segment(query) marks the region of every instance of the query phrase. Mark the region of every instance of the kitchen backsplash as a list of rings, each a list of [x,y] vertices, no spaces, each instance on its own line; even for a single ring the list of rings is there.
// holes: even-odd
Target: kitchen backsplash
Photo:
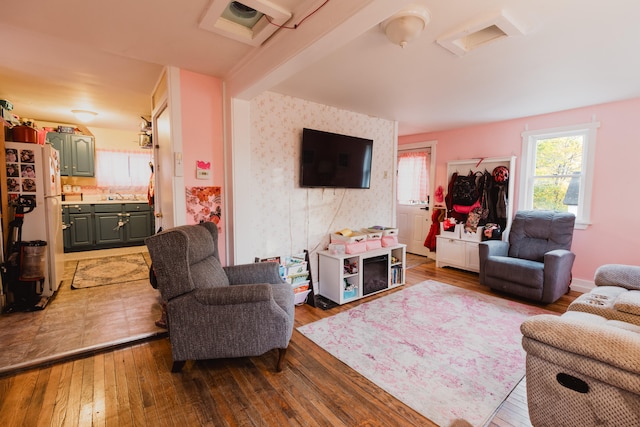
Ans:
[[[67,187],[63,183],[63,194],[82,194],[82,201],[89,201],[114,200],[121,200],[125,199],[130,200],[147,200],[147,194],[148,188],[145,186],[129,186],[107,187],[102,187],[83,185],[77,185],[65,184],[70,187]]]

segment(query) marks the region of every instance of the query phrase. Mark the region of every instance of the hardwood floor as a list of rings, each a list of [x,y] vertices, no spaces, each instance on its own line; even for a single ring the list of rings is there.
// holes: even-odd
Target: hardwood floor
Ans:
[[[434,426],[429,421],[327,353],[294,329],[283,372],[274,372],[278,352],[272,351],[260,357],[189,362],[179,375],[170,372],[172,362],[169,340],[163,338],[26,371],[0,377],[0,426],[66,425],[73,426],[103,425],[168,426],[180,425],[247,426]],[[434,262],[427,262],[407,271],[407,284],[394,292],[430,278],[486,294],[495,294],[479,284],[476,274],[450,269],[437,269]],[[524,387],[522,382],[499,409],[489,425],[497,427],[529,425]],[[307,305],[296,307],[296,327],[348,309],[356,305],[389,294],[384,293],[353,303],[324,311]],[[561,313],[578,294],[573,292],[545,308]]]

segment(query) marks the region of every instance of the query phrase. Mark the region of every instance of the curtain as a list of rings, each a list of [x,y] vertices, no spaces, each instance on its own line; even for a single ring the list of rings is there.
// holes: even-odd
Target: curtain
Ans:
[[[397,197],[399,202],[426,202],[429,194],[429,174],[428,167],[430,154],[427,152],[409,152],[407,153],[399,153],[398,158]]]
[[[150,153],[136,151],[120,150],[106,150],[98,149],[96,152],[96,179],[98,187],[137,186],[147,187],[151,171],[149,165],[150,157]]]

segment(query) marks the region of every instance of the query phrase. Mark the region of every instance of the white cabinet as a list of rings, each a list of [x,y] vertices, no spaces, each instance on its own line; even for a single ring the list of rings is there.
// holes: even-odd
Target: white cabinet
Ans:
[[[479,243],[455,238],[437,236],[437,252],[436,267],[444,267],[449,266],[471,271],[475,272],[479,272],[479,251],[478,247]]]
[[[443,267],[449,266],[479,273],[479,247],[480,235],[467,234],[462,231],[448,235],[438,235],[436,246],[436,267]],[[466,175],[470,172],[481,172],[486,171],[490,173],[498,166],[506,166],[509,171],[509,179],[504,189],[504,193],[506,197],[506,203],[504,207],[504,213],[507,217],[502,219],[503,239],[506,239],[511,225],[513,213],[513,206],[515,163],[515,156],[506,157],[462,160],[449,162],[447,167],[448,183],[454,173]],[[457,225],[461,228],[465,225]]]
[[[396,246],[367,251],[359,254],[332,254],[328,251],[319,251],[318,290],[319,294],[337,303],[342,304],[384,291],[404,284],[404,280],[406,260],[406,245],[401,244]]]

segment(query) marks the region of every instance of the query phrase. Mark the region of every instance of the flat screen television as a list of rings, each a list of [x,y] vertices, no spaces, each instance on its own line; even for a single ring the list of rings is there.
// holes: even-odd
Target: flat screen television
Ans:
[[[301,163],[301,178],[300,183],[302,187],[356,188],[365,189],[370,189],[373,140],[357,137],[304,128],[302,136]]]

